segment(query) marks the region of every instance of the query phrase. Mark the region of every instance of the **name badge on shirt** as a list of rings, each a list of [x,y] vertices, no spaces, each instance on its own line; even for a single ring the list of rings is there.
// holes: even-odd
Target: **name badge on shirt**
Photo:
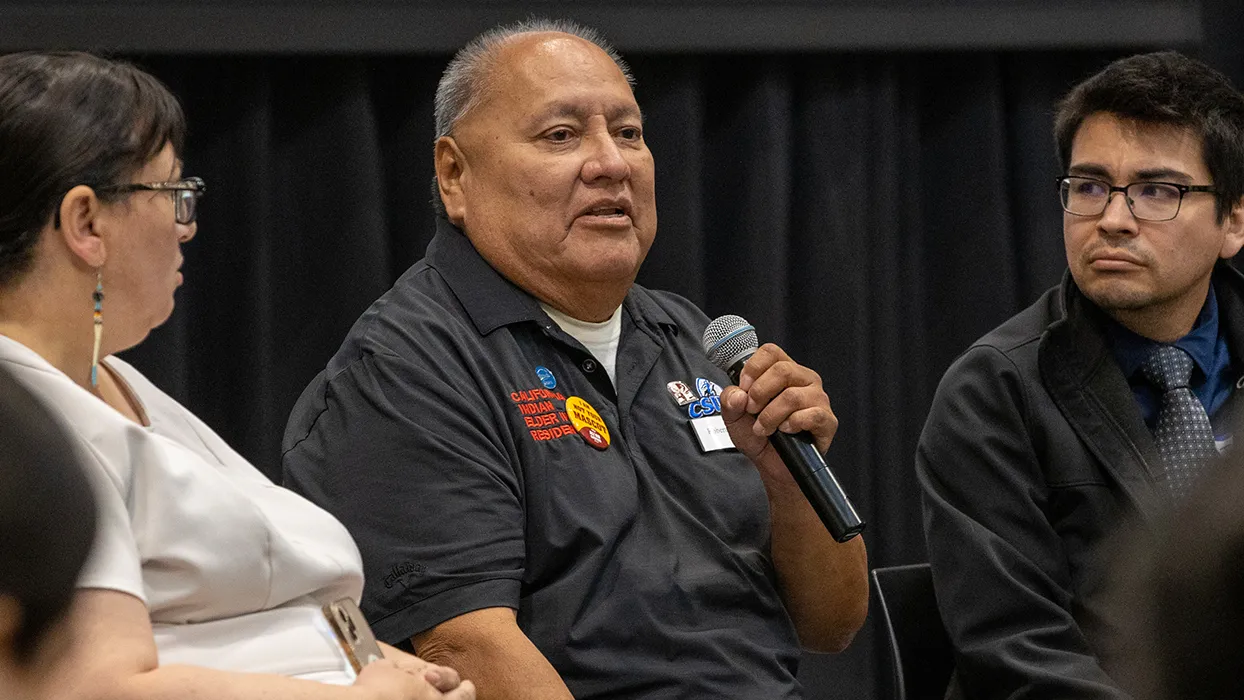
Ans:
[[[698,441],[702,451],[706,453],[719,450],[734,448],[727,429],[720,415],[714,415],[706,417],[691,419],[689,423]]]

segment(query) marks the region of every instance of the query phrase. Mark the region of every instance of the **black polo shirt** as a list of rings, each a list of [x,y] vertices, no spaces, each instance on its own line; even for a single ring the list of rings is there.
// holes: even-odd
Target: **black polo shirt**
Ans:
[[[486,607],[514,607],[520,628],[556,668],[576,698],[797,698],[798,639],[779,597],[769,546],[769,512],[763,485],[752,463],[734,449],[703,453],[689,423],[690,416],[713,412],[713,387],[729,380],[705,359],[699,340],[708,318],[684,298],[634,286],[624,301],[615,390],[599,361],[549,319],[535,300],[491,269],[460,231],[443,222],[426,255],[360,318],[328,365],[308,386],[293,409],[284,439],[284,483],[341,518],[359,544],[367,575],[362,607],[380,639],[397,643],[453,617]]]

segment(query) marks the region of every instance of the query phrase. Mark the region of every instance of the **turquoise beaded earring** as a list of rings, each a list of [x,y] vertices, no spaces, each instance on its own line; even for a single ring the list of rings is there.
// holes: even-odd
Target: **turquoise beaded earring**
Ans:
[[[94,325],[94,344],[90,380],[92,387],[98,387],[98,373],[99,355],[101,346],[103,318],[102,313],[102,303],[104,296],[102,285],[102,267],[97,273],[97,284],[92,296],[94,307],[93,321]]]

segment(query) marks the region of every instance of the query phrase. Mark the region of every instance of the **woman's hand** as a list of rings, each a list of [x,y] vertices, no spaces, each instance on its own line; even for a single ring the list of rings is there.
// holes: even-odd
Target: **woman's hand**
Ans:
[[[379,660],[367,665],[359,674],[354,687],[371,691],[370,697],[376,700],[475,700],[475,688],[471,682],[459,682],[458,674],[451,669],[426,663],[413,656],[405,655],[409,658],[400,662],[388,658]]]
[[[461,683],[461,678],[455,669],[430,663],[418,657],[383,642],[378,642],[387,660],[392,660],[398,667],[409,672],[423,677],[438,690],[446,692],[456,689]]]

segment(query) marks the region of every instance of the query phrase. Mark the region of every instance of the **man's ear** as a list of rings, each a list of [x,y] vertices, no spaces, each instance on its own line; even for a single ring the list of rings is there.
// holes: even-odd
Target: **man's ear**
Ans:
[[[92,268],[102,267],[106,259],[105,240],[99,235],[104,212],[104,207],[93,189],[85,185],[78,185],[67,192],[60,203],[59,212],[59,228],[55,230],[61,237],[67,247],[82,260],[84,264]]]
[[[466,217],[466,205],[463,184],[463,179],[466,167],[465,156],[452,136],[442,136],[436,141],[434,153],[434,162],[440,197],[445,207],[447,217],[451,223],[461,228]]]

